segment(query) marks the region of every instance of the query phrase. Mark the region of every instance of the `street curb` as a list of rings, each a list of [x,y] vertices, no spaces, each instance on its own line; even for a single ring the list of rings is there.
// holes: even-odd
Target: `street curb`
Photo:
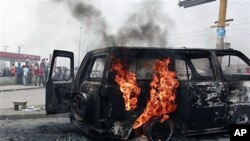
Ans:
[[[0,120],[11,120],[22,119],[37,118],[43,118],[48,116],[45,114],[32,114],[30,115],[2,115],[0,116]]]
[[[37,89],[41,89],[46,87],[36,87],[34,88],[24,88],[10,89],[0,90],[0,92],[14,91],[25,90]]]
[[[41,118],[56,117],[69,117],[69,114],[62,114],[54,115],[38,114],[18,114],[14,115],[2,115],[0,116],[0,120],[15,120],[19,119],[17,120],[24,119],[37,118]]]

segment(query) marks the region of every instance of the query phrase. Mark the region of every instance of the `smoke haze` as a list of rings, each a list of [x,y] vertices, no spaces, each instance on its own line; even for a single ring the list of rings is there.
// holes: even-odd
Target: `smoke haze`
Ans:
[[[18,53],[20,48],[20,53],[39,55],[43,58],[48,58],[55,48],[74,52],[76,58],[82,59],[87,51],[97,48],[116,45],[145,46],[156,46],[181,47],[185,46],[188,48],[215,48],[216,42],[216,29],[209,27],[218,19],[219,1],[217,1],[189,8],[183,8],[178,6],[178,1],[168,0],[21,0],[1,0],[0,9],[0,15],[1,19],[0,26],[0,51]],[[250,16],[248,12],[243,11],[250,8],[250,1],[242,1],[232,0],[228,2],[227,17],[235,19],[226,28],[226,35],[225,42],[231,43],[231,48],[238,50],[250,57],[250,52],[248,46],[250,43],[249,38],[250,32],[249,28]]]
[[[173,23],[167,15],[162,11],[161,4],[158,0],[152,1],[147,0],[142,3],[140,3],[140,7],[133,13],[129,15],[126,21],[117,32],[112,34],[109,32],[110,28],[107,24],[105,17],[104,18],[101,11],[89,3],[85,0],[79,1],[75,0],[65,1],[69,8],[71,15],[80,22],[83,26],[84,34],[85,41],[83,46],[85,45],[90,47],[86,51],[97,48],[111,46],[149,46],[153,47],[154,46],[161,47],[167,45],[167,39],[168,31],[167,29],[172,27]],[[64,0],[56,0],[56,2],[61,2]]]
[[[116,44],[120,45],[139,46],[166,46],[167,44],[167,39],[168,31],[167,29],[172,27],[173,23],[168,17],[162,10],[161,3],[158,1],[145,1],[145,2],[141,4],[141,6],[134,14],[130,15],[125,23],[126,23],[118,32],[118,33],[115,37]]]

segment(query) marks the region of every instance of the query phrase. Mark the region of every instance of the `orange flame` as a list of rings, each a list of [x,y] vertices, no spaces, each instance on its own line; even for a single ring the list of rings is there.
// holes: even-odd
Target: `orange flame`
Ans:
[[[161,116],[161,122],[163,122],[169,119],[169,118],[168,114],[176,110],[176,106],[174,102],[175,100],[175,93],[179,85],[179,82],[175,79],[176,77],[176,73],[171,71],[169,71],[168,66],[170,62],[170,58],[169,58],[162,60],[158,60],[154,63],[153,67],[154,71],[153,78],[150,84],[150,89],[151,87],[150,94],[150,98],[148,102],[147,103],[146,108],[142,114],[138,117],[133,126],[134,130],[135,129],[141,126],[148,121],[154,117],[159,116]]]
[[[113,70],[117,72],[115,79],[116,83],[120,86],[120,90],[123,94],[123,96],[125,103],[125,107],[127,111],[133,110],[135,109],[137,105],[138,97],[139,96],[141,91],[137,84],[136,83],[136,74],[132,72],[127,71],[126,69],[119,59],[117,59],[115,64],[113,64],[112,69]]]

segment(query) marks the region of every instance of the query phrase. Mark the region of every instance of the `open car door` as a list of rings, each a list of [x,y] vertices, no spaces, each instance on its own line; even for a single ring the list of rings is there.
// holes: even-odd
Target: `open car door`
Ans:
[[[55,114],[64,113],[70,112],[70,97],[73,90],[74,69],[74,54],[71,52],[66,51],[54,50],[50,68],[49,76],[48,80],[46,84],[46,102],[45,100],[46,106],[46,111],[47,115]]]

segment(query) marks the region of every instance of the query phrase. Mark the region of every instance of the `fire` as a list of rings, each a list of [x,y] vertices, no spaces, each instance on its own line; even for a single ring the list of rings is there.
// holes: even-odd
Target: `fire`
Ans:
[[[112,70],[116,71],[117,75],[116,73],[115,79],[116,83],[120,86],[120,90],[123,94],[123,96],[125,103],[125,107],[127,111],[129,111],[134,110],[137,106],[138,96],[139,96],[141,91],[136,82],[136,74],[132,72],[127,71],[126,69],[119,59],[117,59],[115,64],[113,64],[112,69]]]
[[[170,62],[170,57],[162,60],[156,60],[153,66],[153,71],[154,71],[152,80],[150,84],[150,98],[148,101],[143,113],[137,118],[133,126],[134,129],[138,128],[148,121],[154,117],[161,116],[161,123],[169,119],[169,115],[168,114],[175,111],[177,106],[175,104],[175,94],[179,84],[178,80],[176,78],[176,72],[170,71],[168,67]],[[123,94],[123,96],[125,103],[125,107],[128,112],[135,109],[137,105],[138,97],[140,94],[141,90],[138,86],[136,82],[136,74],[127,70],[124,66],[118,58],[113,65],[111,70],[116,71],[115,82],[120,86],[120,90]]]
[[[148,121],[154,117],[159,116],[161,116],[161,122],[163,122],[169,119],[169,118],[168,114],[176,110],[175,99],[175,94],[177,89],[179,85],[179,83],[176,78],[176,73],[169,70],[168,66],[170,62],[170,58],[165,58],[167,59],[160,60],[156,60],[153,66],[154,74],[153,73],[153,78],[150,84],[150,98],[148,101],[143,113],[138,117],[133,126],[134,130],[135,129],[141,126]]]

